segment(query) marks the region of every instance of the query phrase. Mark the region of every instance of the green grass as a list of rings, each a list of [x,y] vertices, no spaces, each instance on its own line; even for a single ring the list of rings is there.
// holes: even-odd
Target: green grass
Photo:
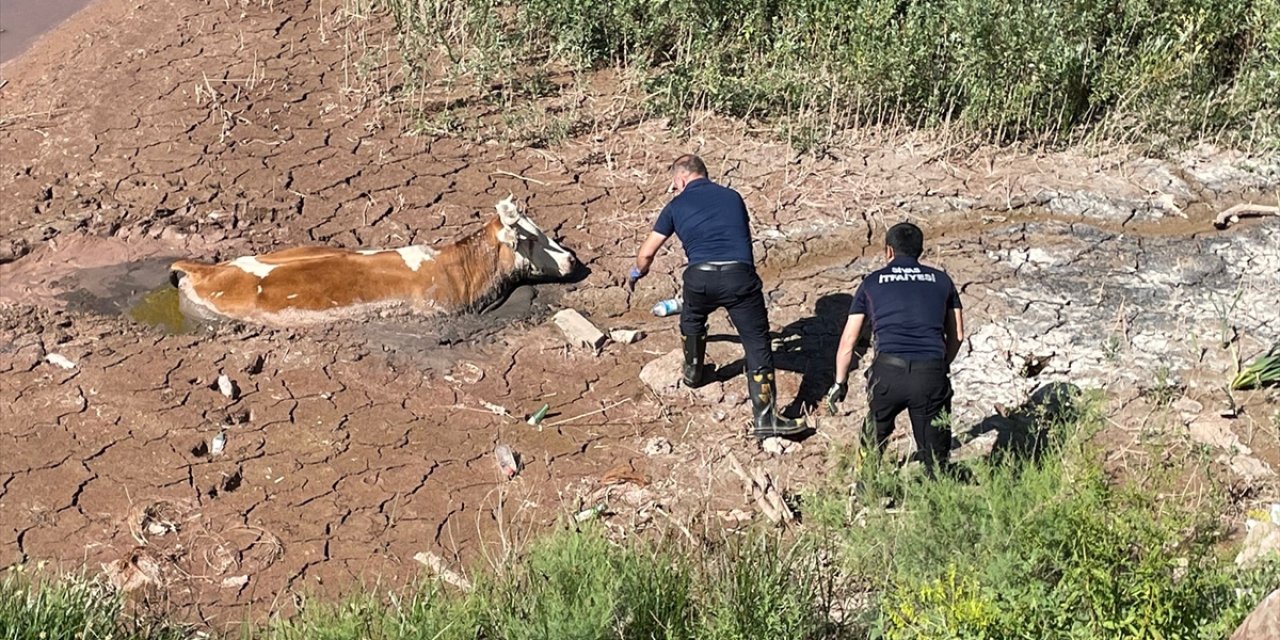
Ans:
[[[1195,498],[1159,499],[1154,490],[1108,480],[1088,442],[1102,420],[1085,404],[1068,419],[1045,425],[1051,435],[1036,461],[1007,454],[1000,463],[973,463],[973,482],[927,481],[851,449],[839,451],[827,485],[800,500],[805,526],[784,537],[772,531],[707,540],[700,545],[609,541],[598,527],[557,530],[539,541],[505,571],[478,571],[469,594],[431,584],[391,593],[367,592],[337,604],[305,600],[297,616],[242,631],[242,640],[663,639],[751,640],[841,638],[929,639],[1038,638],[1225,638],[1261,598],[1280,585],[1280,565],[1238,570],[1223,544],[1222,503],[1211,490]],[[124,615],[120,601],[92,583],[71,579],[35,585],[23,571],[10,571],[0,584],[0,640],[48,637],[156,640],[183,637],[174,627],[140,624]]]
[[[693,109],[708,108],[733,116],[769,122],[796,144],[812,146],[848,127],[878,125],[905,127],[959,127],[997,141],[1026,140],[1068,143],[1089,136],[1163,144],[1209,139],[1272,149],[1280,143],[1280,0],[609,0],[375,0],[394,14],[415,77],[431,76],[428,53],[443,49],[455,66],[487,87],[496,80],[509,88],[552,67],[584,69],[619,66],[638,72],[644,79],[649,110],[682,121]]]
[[[1051,436],[1038,462],[1007,457],[1001,464],[973,464],[973,482],[920,482],[885,473],[883,464],[873,458],[856,469],[844,464],[846,482],[856,482],[858,504],[874,505],[850,519],[844,491],[829,491],[818,501],[816,534],[839,557],[845,574],[862,578],[864,587],[879,598],[866,623],[877,638],[1225,638],[1260,599],[1280,584],[1280,565],[1238,572],[1222,544],[1225,532],[1220,517],[1226,506],[1214,492],[1172,500],[1157,498],[1158,489],[1111,482],[1096,461],[1097,453],[1088,443],[1102,422],[1092,402],[1069,420],[1045,425]]]
[[[103,584],[82,578],[71,577],[53,581],[40,581],[44,576],[37,571],[35,575],[20,566],[7,569],[0,581],[0,640],[178,640],[190,637],[179,626],[125,614],[124,602]]]

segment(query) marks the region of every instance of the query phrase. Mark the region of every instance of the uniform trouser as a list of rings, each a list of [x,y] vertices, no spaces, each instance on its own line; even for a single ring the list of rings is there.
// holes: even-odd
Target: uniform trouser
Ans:
[[[683,301],[680,322],[681,334],[689,336],[706,334],[708,315],[719,308],[725,308],[739,334],[745,353],[748,372],[774,368],[769,332],[769,324],[762,289],[762,283],[754,268],[748,267],[717,271],[704,271],[691,267],[684,272]]]
[[[895,419],[905,408],[908,412],[914,437],[922,462],[929,468],[948,462],[951,442],[949,419],[953,394],[946,363],[942,360],[922,361],[908,361],[890,356],[878,356],[868,370],[868,394],[869,412],[868,421],[873,428],[877,447],[883,451],[894,428]]]

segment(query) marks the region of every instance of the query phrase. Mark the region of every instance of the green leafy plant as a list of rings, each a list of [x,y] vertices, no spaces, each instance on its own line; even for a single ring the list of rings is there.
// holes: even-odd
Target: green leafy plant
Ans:
[[[1280,384],[1280,343],[1277,343],[1266,353],[1256,358],[1238,374],[1232,381],[1230,387],[1234,390],[1257,388],[1270,385]]]

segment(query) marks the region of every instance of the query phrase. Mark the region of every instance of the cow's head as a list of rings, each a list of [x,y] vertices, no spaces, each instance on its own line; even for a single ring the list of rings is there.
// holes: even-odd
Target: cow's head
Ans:
[[[503,228],[498,233],[498,239],[512,249],[515,257],[515,268],[526,272],[533,276],[551,278],[561,278],[570,276],[578,266],[578,262],[572,254],[550,238],[531,220],[519,211],[512,195],[495,205]]]

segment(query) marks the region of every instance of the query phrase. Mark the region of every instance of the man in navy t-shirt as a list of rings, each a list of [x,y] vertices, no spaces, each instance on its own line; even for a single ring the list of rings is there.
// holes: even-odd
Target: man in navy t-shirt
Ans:
[[[908,411],[916,444],[929,476],[949,465],[951,431],[948,423],[952,396],[948,370],[964,338],[962,306],[955,285],[946,273],[918,262],[923,250],[923,233],[915,224],[899,223],[886,233],[886,256],[889,265],[868,275],[856,291],[836,357],[836,383],[828,393],[829,406],[844,399],[854,350],[865,320],[869,320],[875,340],[875,358],[868,371],[869,422],[874,424],[877,448],[883,451],[898,416],[904,409]]]
[[[769,324],[760,279],[755,270],[747,208],[739,192],[708,180],[706,165],[697,156],[683,155],[671,165],[672,188],[677,194],[661,212],[648,238],[639,250],[628,280],[630,286],[647,274],[657,252],[671,235],[678,235],[683,245],[689,265],[684,273],[683,302],[680,321],[684,355],[683,377],[686,385],[696,387],[703,383],[707,324],[707,316],[718,308],[726,309],[739,333],[746,356],[749,388],[754,414],[754,434],[759,440],[774,436],[799,437],[809,432],[801,423],[776,415],[774,363],[769,334]]]

